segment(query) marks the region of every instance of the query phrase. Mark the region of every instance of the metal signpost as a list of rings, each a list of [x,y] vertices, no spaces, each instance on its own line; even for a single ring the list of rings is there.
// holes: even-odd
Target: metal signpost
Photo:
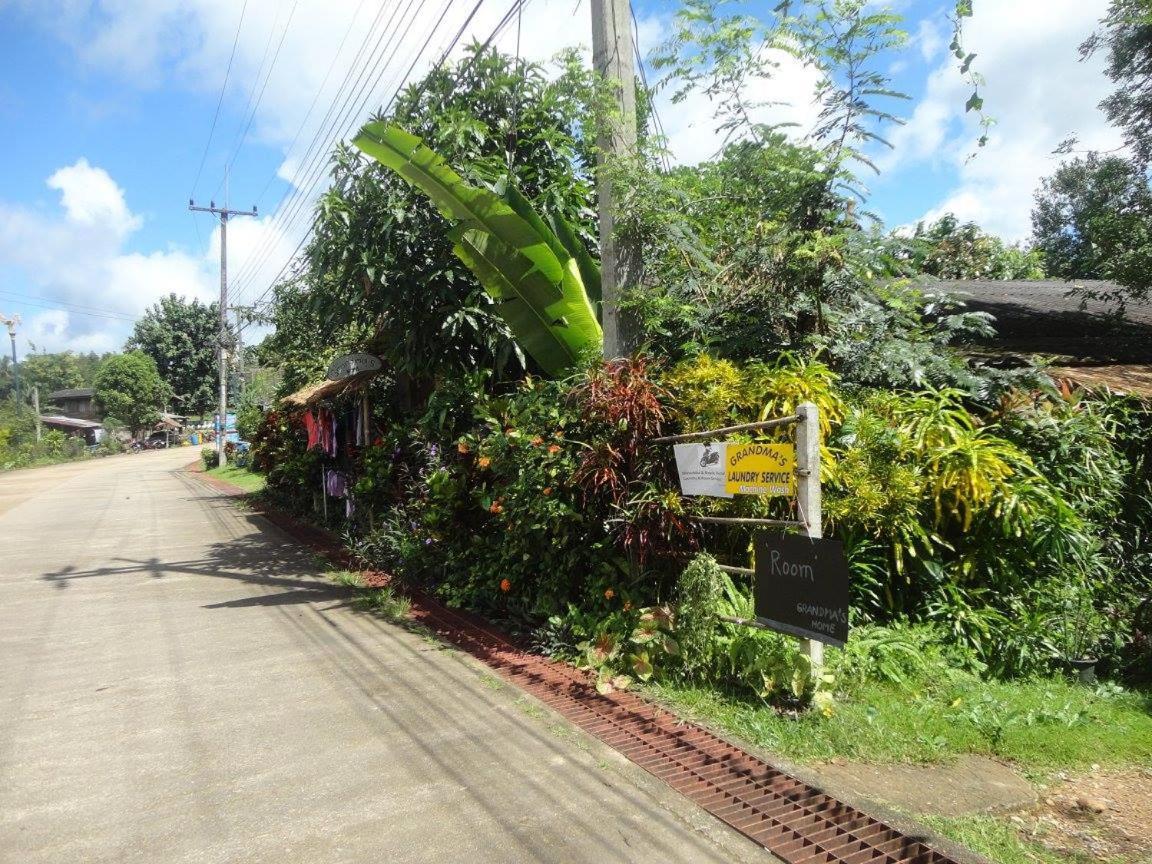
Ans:
[[[719,565],[727,572],[756,578],[756,620],[732,620],[736,623],[771,628],[803,637],[803,647],[817,676],[823,664],[823,643],[842,645],[847,637],[847,566],[838,542],[822,541],[819,410],[813,402],[800,404],[795,415],[758,422],[653,439],[652,443],[683,444],[690,442],[708,442],[691,449],[677,448],[677,465],[682,481],[682,494],[729,498],[737,494],[796,496],[798,520],[737,517],[701,516],[695,520],[707,524],[745,526],[755,529],[800,529],[808,541],[794,534],[756,539],[756,569]],[[729,433],[758,432],[795,425],[795,446],[777,443],[737,444],[716,440]]]

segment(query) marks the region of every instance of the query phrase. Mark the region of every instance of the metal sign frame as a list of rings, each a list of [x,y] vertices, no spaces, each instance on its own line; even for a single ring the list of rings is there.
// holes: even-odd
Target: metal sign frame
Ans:
[[[822,538],[822,497],[820,479],[820,444],[819,409],[815,403],[805,402],[797,407],[796,414],[753,423],[651,439],[653,444],[671,444],[714,439],[729,433],[761,431],[788,426],[795,426],[797,490],[796,499],[800,520],[785,520],[737,517],[698,516],[693,519],[701,523],[745,526],[757,528],[801,529],[808,538]],[[802,646],[811,663],[813,674],[819,675],[824,663],[824,643],[815,640],[801,639]],[[718,565],[726,572],[742,575],[754,575],[753,569],[724,565]],[[731,618],[732,623],[771,629],[759,621]]]

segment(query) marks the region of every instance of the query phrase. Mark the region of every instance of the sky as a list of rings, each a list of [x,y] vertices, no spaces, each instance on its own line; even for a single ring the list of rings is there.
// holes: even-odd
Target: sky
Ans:
[[[259,301],[298,245],[307,224],[310,196],[333,140],[348,136],[406,80],[418,80],[460,33],[486,39],[510,5],[509,0],[485,0],[469,22],[470,0],[0,0],[0,287],[0,315],[20,314],[17,354],[38,350],[114,351],[122,348],[135,318],[168,292],[209,302],[219,296],[219,221],[188,210],[189,199],[258,210],[258,217],[234,217],[227,232],[232,303]],[[907,123],[885,130],[892,147],[875,153],[882,173],[870,179],[869,208],[893,228],[952,212],[1012,241],[1027,239],[1033,190],[1059,163],[1053,148],[1073,134],[1084,149],[1110,149],[1120,142],[1096,106],[1110,90],[1099,56],[1082,62],[1076,49],[1104,13],[1107,0],[977,0],[964,39],[984,76],[985,111],[996,119],[988,145],[972,157],[978,130],[963,106],[969,92],[946,48],[951,37],[947,4],[933,0],[891,0],[887,5],[904,17],[908,45],[884,62],[896,88],[912,98],[893,106]],[[569,45],[588,51],[591,42],[589,0],[529,0],[519,23],[520,54],[544,62]],[[674,106],[662,92],[657,103],[674,160],[691,164],[714,154],[719,144],[710,101],[698,94]],[[785,57],[776,75],[754,95],[781,105],[763,110],[763,119],[794,122],[790,134],[802,138],[815,119],[815,71]],[[672,0],[635,0],[639,48],[644,56],[670,34]],[[495,43],[511,54],[518,44],[515,20]],[[746,7],[770,9],[777,0],[757,0]]]

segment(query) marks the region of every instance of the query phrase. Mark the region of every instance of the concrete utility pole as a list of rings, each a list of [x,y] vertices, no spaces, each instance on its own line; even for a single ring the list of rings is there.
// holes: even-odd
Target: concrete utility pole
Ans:
[[[243,335],[243,329],[244,323],[242,319],[242,314],[245,308],[241,306],[234,306],[232,308],[236,315],[237,353],[237,361],[238,383],[239,391],[243,392],[245,388],[245,380]]]
[[[227,275],[227,228],[229,219],[234,216],[258,216],[255,205],[249,212],[216,207],[214,201],[210,201],[210,207],[196,206],[190,198],[188,210],[211,213],[219,216],[221,228],[220,261],[220,287],[218,349],[219,369],[219,418],[220,430],[216,440],[218,459],[218,464],[222,467],[226,465],[226,458],[224,445],[227,432],[227,365],[228,355],[227,336],[228,304]]]
[[[40,406],[38,386],[32,387],[32,401],[35,418],[35,427],[36,441],[39,443],[42,439],[42,431],[40,415]]]
[[[11,348],[11,355],[13,370],[14,389],[17,403],[21,402],[21,393],[19,371],[17,360],[16,335],[16,328],[21,322],[20,314],[15,314],[10,318],[0,314],[0,323],[6,324],[10,336]]]
[[[614,163],[635,153],[637,139],[635,81],[630,5],[629,0],[591,0],[594,69],[610,87],[613,97],[608,115],[600,118],[597,142],[598,157],[597,187],[599,203],[602,281],[602,320],[605,359],[619,358],[634,348],[635,333],[618,311],[618,300],[622,291],[638,282],[641,263],[639,245],[615,234],[615,214]]]

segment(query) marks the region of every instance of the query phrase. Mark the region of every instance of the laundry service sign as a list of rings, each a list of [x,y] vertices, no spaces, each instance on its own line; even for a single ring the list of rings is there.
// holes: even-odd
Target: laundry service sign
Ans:
[[[783,443],[759,443],[710,442],[701,444],[679,444],[674,447],[682,494],[689,496],[705,496],[731,498],[736,495],[791,496],[796,494],[795,445]]]

